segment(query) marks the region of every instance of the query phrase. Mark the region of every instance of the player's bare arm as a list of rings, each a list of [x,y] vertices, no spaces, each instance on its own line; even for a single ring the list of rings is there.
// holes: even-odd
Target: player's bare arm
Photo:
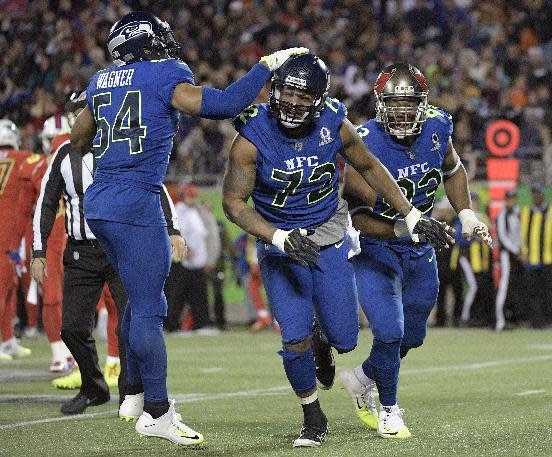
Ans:
[[[223,208],[227,218],[249,233],[264,240],[268,243],[272,243],[273,236],[277,229],[263,218],[253,207],[249,206],[247,202],[253,191],[256,177],[256,162],[257,150],[254,145],[241,135],[237,135],[233,142],[229,156],[229,160],[223,183]]]
[[[444,187],[448,198],[451,204],[457,213],[465,209],[471,208],[471,204],[468,183],[468,179],[466,171],[455,149],[451,138],[449,138],[446,154],[444,158],[442,168],[444,180]]]
[[[408,235],[404,220],[392,221],[388,221],[374,215],[371,209],[375,204],[377,193],[367,183],[358,172],[348,165],[345,170],[343,193],[343,197],[348,203],[350,208],[355,208],[352,218],[352,222],[355,229],[359,231],[362,235],[381,240],[389,240],[396,239],[400,236]],[[453,245],[454,239],[449,235],[448,243]],[[453,234],[453,228],[447,227],[448,233]]]
[[[278,229],[267,221],[252,207],[246,204],[254,189],[256,177],[256,162],[257,150],[255,146],[241,135],[237,135],[233,142],[229,157],[229,161],[223,183],[223,208],[228,218],[247,232],[275,246],[281,251],[286,253],[295,261],[304,267],[308,267],[308,262],[315,263],[319,256],[319,246],[307,238],[307,231],[302,229],[283,230]]]
[[[93,139],[96,134],[97,128],[95,120],[87,105],[78,115],[71,130],[71,144],[74,149],[79,151],[84,154],[89,151],[92,146]]]
[[[396,238],[392,223],[373,217],[369,208],[375,205],[377,194],[357,171],[350,166],[346,166],[344,176],[344,183],[342,196],[348,202],[349,208],[357,208],[352,217],[353,226],[363,235],[369,236],[377,239],[388,240]]]
[[[471,208],[471,203],[467,173],[453,145],[451,137],[449,139],[447,150],[443,163],[442,170],[443,168],[444,185],[447,196],[451,204],[458,214],[462,224],[462,233],[465,238],[470,238],[474,235],[492,248],[492,240],[487,227],[484,223],[478,220]]]
[[[346,119],[341,126],[340,133],[344,146],[342,154],[348,162],[360,175],[373,190],[380,194],[400,213],[404,216],[408,215],[412,208],[412,206],[402,193],[392,176],[376,157],[371,153],[356,132],[351,122]]]

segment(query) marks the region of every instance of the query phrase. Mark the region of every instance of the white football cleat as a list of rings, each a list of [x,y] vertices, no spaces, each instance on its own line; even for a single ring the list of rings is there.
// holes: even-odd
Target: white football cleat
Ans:
[[[144,392],[138,394],[132,395],[125,395],[125,398],[119,408],[119,415],[120,419],[129,422],[137,421],[139,417],[143,414],[144,400]]]
[[[135,429],[140,435],[157,437],[166,439],[180,445],[201,445],[204,441],[204,437],[199,433],[193,430],[183,423],[182,424],[180,415],[176,413],[174,405],[175,400],[169,400],[169,411],[155,420],[148,412],[143,412],[137,421]]]
[[[10,356],[14,359],[22,358],[31,355],[31,349],[27,348],[20,345],[14,337],[8,341],[3,343],[2,344],[2,352]]]
[[[402,420],[403,410],[398,407],[398,405],[394,405],[392,406],[382,406],[379,415],[379,420],[377,430],[377,434],[383,438],[402,439],[410,438],[412,435]]]
[[[360,421],[368,428],[374,430],[378,429],[378,413],[375,400],[374,398],[375,382],[365,385],[360,382],[353,369],[341,371],[339,378],[340,383],[351,396],[355,407],[356,413]]]

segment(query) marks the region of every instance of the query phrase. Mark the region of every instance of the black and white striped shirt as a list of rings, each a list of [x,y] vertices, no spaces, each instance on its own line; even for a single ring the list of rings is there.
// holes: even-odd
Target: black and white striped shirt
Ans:
[[[66,141],[59,147],[54,155],[42,180],[40,192],[33,220],[34,239],[33,244],[33,258],[46,256],[47,241],[51,232],[58,211],[60,198],[63,197],[65,205],[65,227],[68,236],[75,240],[96,240],[84,217],[83,204],[85,191],[92,182],[95,169],[94,158],[91,151],[83,156],[71,152],[70,142]],[[174,206],[166,188],[164,185],[160,197],[169,235],[179,234],[180,230]]]

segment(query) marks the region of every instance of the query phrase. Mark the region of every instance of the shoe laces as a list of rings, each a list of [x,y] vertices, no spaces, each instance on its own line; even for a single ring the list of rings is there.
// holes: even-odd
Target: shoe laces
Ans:
[[[394,429],[398,429],[404,427],[404,423],[403,418],[404,412],[405,412],[403,408],[395,407],[382,407],[382,411],[385,411],[386,415],[384,419],[385,426]]]
[[[171,413],[172,425],[179,430],[189,433],[193,432],[187,425],[182,422],[182,417],[180,413],[176,412],[175,405],[175,400],[170,398],[169,403],[169,412]]]
[[[362,392],[361,396],[366,405],[369,410],[376,410],[376,402],[373,394],[372,393],[373,387],[367,387],[363,393]]]

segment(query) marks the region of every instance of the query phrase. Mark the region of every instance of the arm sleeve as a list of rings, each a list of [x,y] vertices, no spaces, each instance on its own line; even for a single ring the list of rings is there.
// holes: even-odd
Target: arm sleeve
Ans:
[[[231,118],[237,116],[242,110],[253,102],[272,73],[262,64],[256,64],[248,73],[222,91],[217,89],[207,87],[203,87],[202,92],[202,104],[200,114],[201,117],[212,119],[218,119]]]
[[[63,178],[61,172],[61,162],[67,153],[70,146],[67,145],[59,149],[50,163],[42,180],[40,191],[33,220],[33,248],[32,257],[34,258],[46,256],[47,241],[50,235],[56,216],[59,206],[59,201],[62,195],[63,183]]]
[[[174,235],[180,235],[180,228],[177,215],[175,209],[174,205],[170,196],[165,186],[163,185],[160,196],[162,208],[164,213],[167,224],[167,229],[169,236]]]

